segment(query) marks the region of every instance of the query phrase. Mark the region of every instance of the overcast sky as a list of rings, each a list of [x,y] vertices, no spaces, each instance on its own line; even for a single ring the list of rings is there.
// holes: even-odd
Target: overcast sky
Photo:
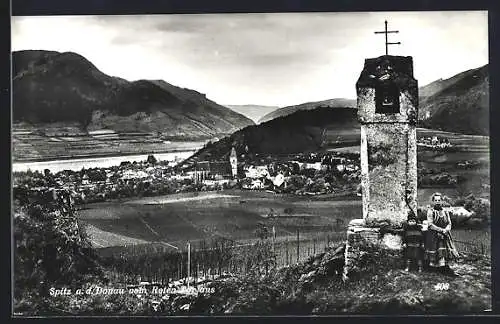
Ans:
[[[284,106],[339,97],[355,98],[355,83],[363,67],[364,59],[385,54],[384,36],[372,33],[384,29],[384,19],[389,20],[389,29],[398,29],[400,34],[389,34],[389,41],[403,43],[390,46],[388,54],[413,56],[415,77],[421,85],[488,63],[488,34],[487,11],[466,12],[306,13],[119,16],[68,16],[12,17],[12,50],[38,49],[75,52],[84,56],[105,73],[132,81],[140,79],[162,79],[172,84],[197,90],[220,104],[254,104]]]

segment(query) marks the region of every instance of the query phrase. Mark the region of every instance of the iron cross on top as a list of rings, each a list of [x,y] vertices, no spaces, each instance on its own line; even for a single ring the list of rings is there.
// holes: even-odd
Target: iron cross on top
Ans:
[[[388,42],[388,34],[391,33],[396,33],[400,32],[396,30],[392,31],[388,31],[387,26],[388,24],[386,19],[385,24],[385,31],[377,31],[373,33],[378,34],[385,34],[385,51],[387,56],[388,54],[388,45],[397,44],[402,44],[399,42]]]

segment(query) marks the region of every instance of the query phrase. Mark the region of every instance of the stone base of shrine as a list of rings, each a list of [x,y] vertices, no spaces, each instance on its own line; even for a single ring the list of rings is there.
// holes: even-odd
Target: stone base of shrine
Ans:
[[[402,229],[386,227],[373,227],[367,226],[363,219],[354,219],[349,223],[347,231],[347,239],[345,251],[345,262],[343,274],[343,280],[347,282],[353,275],[361,273],[366,268],[371,266],[370,263],[385,262],[389,262],[395,266],[403,267],[402,242]]]

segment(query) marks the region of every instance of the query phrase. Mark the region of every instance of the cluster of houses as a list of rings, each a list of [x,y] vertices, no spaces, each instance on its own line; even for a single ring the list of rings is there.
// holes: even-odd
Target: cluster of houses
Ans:
[[[45,174],[31,173],[14,177],[15,181],[27,188],[44,190],[54,188],[69,190],[77,201],[101,201],[113,197],[124,188],[131,188],[132,192],[139,187],[159,186],[168,181],[173,182],[194,184],[190,190],[212,190],[239,187],[243,189],[258,190],[270,189],[275,190],[286,188],[291,176],[309,174],[308,178],[312,181],[310,175],[318,172],[324,174],[331,172],[339,174],[347,174],[359,171],[359,162],[356,158],[343,156],[333,153],[319,154],[315,153],[299,154],[282,159],[269,158],[267,162],[255,163],[242,161],[238,162],[238,158],[234,147],[226,161],[197,161],[187,169],[177,170],[166,163],[134,162],[135,163],[124,162],[118,166],[106,168],[83,169],[79,171],[62,171],[52,175],[47,169]]]
[[[330,172],[341,174],[354,173],[359,171],[359,163],[353,159],[337,156],[330,154],[320,155],[316,153],[302,154],[293,157],[285,161],[275,161],[265,165],[255,165],[251,164],[244,167],[244,172],[246,181],[242,181],[242,188],[255,190],[270,189],[275,190],[282,189],[286,189],[290,178],[295,175],[302,175],[313,172],[320,172],[324,174]]]
[[[433,137],[423,137],[418,139],[417,145],[420,147],[432,149],[447,149],[452,147],[452,145],[448,139],[446,138],[440,138],[436,136],[431,136]]]
[[[234,185],[237,183],[238,175],[238,161],[236,151],[233,146],[227,161],[198,161],[193,164],[179,173],[176,173],[172,176],[177,179],[190,179],[195,183],[206,187],[210,189],[214,189],[218,187],[222,188],[223,187],[230,184]]]
[[[57,189],[69,191],[75,201],[85,201],[90,196],[103,200],[113,192],[117,191],[126,184],[135,185],[139,184],[146,185],[156,182],[163,181],[170,173],[168,165],[160,164],[154,166],[144,162],[137,163],[122,163],[121,165],[108,168],[90,169],[83,169],[80,171],[73,171],[67,170],[52,174],[47,170],[43,174],[36,172],[32,172],[25,174],[17,174],[14,178],[14,186],[20,186],[26,188],[35,193],[38,192],[53,191]]]
[[[250,180],[248,181],[242,182],[242,189],[259,190],[266,189],[266,181],[276,188],[280,188],[282,186],[286,187],[286,180],[284,174],[280,172],[273,176],[270,175],[269,170],[267,165],[259,165],[255,166],[251,165],[245,168],[245,178]]]
[[[460,161],[456,163],[456,164],[458,168],[467,169],[473,168],[481,166],[482,162],[478,160],[470,161],[472,160],[467,160],[463,161]]]

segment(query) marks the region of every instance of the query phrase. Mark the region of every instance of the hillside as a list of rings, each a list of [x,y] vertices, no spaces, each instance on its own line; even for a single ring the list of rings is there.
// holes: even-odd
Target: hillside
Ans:
[[[355,137],[359,139],[359,124],[357,120],[357,110],[353,108],[337,108],[321,107],[311,111],[300,110],[290,115],[277,118],[259,125],[249,126],[232,134],[214,143],[210,143],[196,153],[184,163],[189,163],[196,160],[216,160],[226,158],[234,145],[237,152],[246,153],[250,155],[257,154],[286,154],[316,151],[322,148],[325,142],[326,132],[347,133],[353,133]]]
[[[259,119],[259,123],[263,123],[279,117],[287,116],[297,111],[302,110],[311,110],[320,107],[329,107],[333,108],[342,107],[349,107],[356,108],[356,99],[351,99],[337,98],[335,99],[331,99],[315,102],[310,102],[297,105],[284,107],[271,112]]]
[[[457,74],[447,79],[443,79],[441,78],[419,88],[419,96],[421,101],[434,95],[448,87],[456,83],[466,77],[475,73],[479,70],[485,68],[487,71],[488,65],[479,68],[473,69],[468,70]]]
[[[462,72],[450,78],[437,80],[419,88],[419,126],[432,129],[475,135],[489,135],[489,86],[488,65]],[[275,110],[260,118],[258,122],[262,123],[280,117],[286,116],[300,110],[310,110],[320,107],[356,107],[356,100],[339,98],[285,107]]]
[[[180,88],[161,80],[140,80],[131,82],[104,74],[85,58],[75,53],[69,52],[62,53],[51,51],[19,51],[13,53],[13,122],[27,122],[33,124],[51,124],[59,122],[78,125],[85,130],[110,129],[119,132],[160,132],[168,136],[211,137],[218,134],[228,134],[253,123],[250,119],[210,100],[204,95],[193,90]]]
[[[420,89],[419,123],[421,127],[461,133],[466,134],[485,135],[489,135],[489,84],[488,65],[458,74],[450,79],[436,81]]]
[[[441,78],[419,88],[419,95],[421,101],[437,93],[458,81],[470,72],[472,70],[468,70],[453,76],[447,79],[443,79]]]
[[[223,105],[229,108],[236,112],[241,114],[251,119],[256,123],[259,123],[259,119],[268,114],[280,108],[280,107],[276,106],[272,106],[254,105],[248,104],[250,105]]]

